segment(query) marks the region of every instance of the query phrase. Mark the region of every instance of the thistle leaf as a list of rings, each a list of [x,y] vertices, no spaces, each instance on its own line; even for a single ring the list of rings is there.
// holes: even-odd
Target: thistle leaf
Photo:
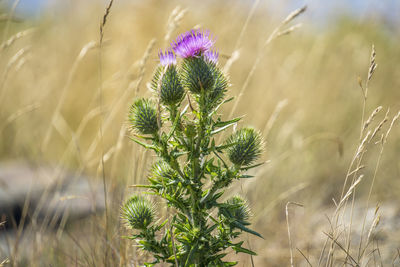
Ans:
[[[132,137],[129,137],[131,140],[144,147],[148,149],[155,150],[155,151],[157,150],[155,146],[154,145],[150,145],[140,141]]]
[[[237,222],[233,222],[233,225],[241,230],[257,236],[263,239],[262,235],[257,232],[252,230]]]

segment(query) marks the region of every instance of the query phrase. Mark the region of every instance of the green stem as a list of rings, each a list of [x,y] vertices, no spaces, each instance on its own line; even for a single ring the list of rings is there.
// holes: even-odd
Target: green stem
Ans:
[[[161,149],[161,157],[169,163],[174,170],[178,172],[178,173],[184,181],[185,180],[185,176],[182,171],[180,167],[179,163],[175,157],[171,156],[168,150],[168,148],[167,143],[162,140],[161,139],[158,134],[155,134],[153,137],[155,142]]]

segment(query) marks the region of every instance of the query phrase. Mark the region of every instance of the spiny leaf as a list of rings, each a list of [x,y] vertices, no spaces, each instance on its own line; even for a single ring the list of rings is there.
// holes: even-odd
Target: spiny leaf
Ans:
[[[257,232],[252,230],[237,222],[233,222],[233,225],[241,230],[257,236],[264,239],[261,234],[257,233]]]

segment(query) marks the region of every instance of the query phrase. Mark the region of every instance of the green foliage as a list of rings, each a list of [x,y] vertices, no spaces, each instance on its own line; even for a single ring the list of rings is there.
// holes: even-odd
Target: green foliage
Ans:
[[[224,261],[228,248],[238,253],[256,254],[243,246],[243,241],[236,241],[243,231],[262,237],[257,233],[249,228],[250,210],[245,200],[239,196],[235,196],[225,201],[221,200],[224,192],[233,181],[252,177],[242,173],[260,156],[262,143],[260,134],[253,129],[245,128],[237,131],[222,144],[217,143],[218,135],[237,123],[240,118],[223,121],[218,111],[219,107],[232,99],[224,100],[228,82],[225,76],[215,63],[205,60],[203,56],[183,59],[181,69],[174,66],[158,67],[152,85],[160,101],[160,115],[150,101],[141,99],[136,101],[132,106],[130,116],[131,126],[139,132],[150,136],[138,136],[144,140],[132,140],[157,154],[158,159],[153,165],[148,176],[149,184],[141,186],[148,189],[150,193],[165,200],[171,211],[170,217],[162,223],[153,222],[154,214],[150,204],[141,197],[132,197],[123,208],[123,216],[136,231],[132,237],[142,249],[151,253],[154,257],[154,261],[146,264],[152,266],[162,262],[180,266],[232,266],[238,263]],[[190,103],[183,105],[180,83],[186,88],[191,99]],[[157,117],[162,118],[164,125],[160,130],[157,125]],[[233,164],[226,162],[227,157]]]

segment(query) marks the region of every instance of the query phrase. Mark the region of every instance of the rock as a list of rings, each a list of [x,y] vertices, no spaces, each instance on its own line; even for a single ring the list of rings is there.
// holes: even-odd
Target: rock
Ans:
[[[58,226],[61,222],[65,223],[75,219],[82,218],[104,209],[104,195],[102,185],[94,182],[94,180],[84,175],[45,165],[35,165],[18,162],[12,163],[0,163],[0,222],[5,222],[1,228],[6,230],[12,228],[16,228],[23,223],[25,225],[30,223],[40,226]]]

